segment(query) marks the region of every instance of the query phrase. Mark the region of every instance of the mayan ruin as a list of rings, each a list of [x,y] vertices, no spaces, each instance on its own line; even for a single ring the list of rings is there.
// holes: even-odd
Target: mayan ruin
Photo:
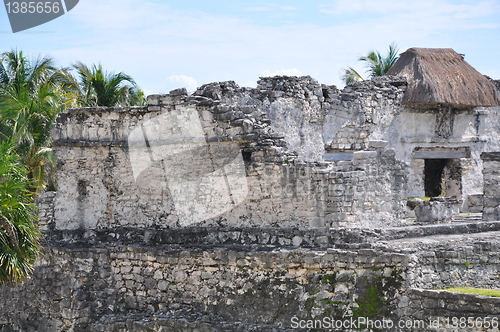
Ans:
[[[262,77],[255,88],[241,87],[231,81],[204,84],[191,93],[182,87],[167,94],[147,96],[147,106],[77,108],[61,113],[51,129],[52,145],[57,161],[57,191],[46,191],[38,197],[40,224],[44,232],[44,254],[38,258],[32,277],[21,285],[1,288],[0,310],[11,314],[0,318],[0,331],[131,331],[226,332],[269,331],[499,331],[500,298],[448,292],[448,287],[500,288],[500,82],[475,71],[454,49],[408,48],[386,75],[350,84],[343,89],[322,84],[309,76],[284,76]],[[483,329],[452,324],[449,317],[472,317],[491,324]]]

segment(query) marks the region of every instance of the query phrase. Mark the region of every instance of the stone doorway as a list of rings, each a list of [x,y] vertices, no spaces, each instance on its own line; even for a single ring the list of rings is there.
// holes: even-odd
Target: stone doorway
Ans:
[[[458,199],[462,199],[462,175],[460,159],[425,159],[424,170],[424,184],[425,196],[430,197],[436,197],[440,196]]]

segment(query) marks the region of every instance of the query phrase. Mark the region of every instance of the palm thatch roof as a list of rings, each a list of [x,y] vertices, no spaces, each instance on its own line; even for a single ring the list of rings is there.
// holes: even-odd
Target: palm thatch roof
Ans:
[[[465,61],[462,56],[450,48],[437,49],[429,48],[411,48],[403,53],[386,75],[405,76],[408,81],[408,87],[403,98],[403,104],[414,107],[434,107],[441,105],[463,108],[478,107],[488,107],[500,105],[499,93],[494,84]]]

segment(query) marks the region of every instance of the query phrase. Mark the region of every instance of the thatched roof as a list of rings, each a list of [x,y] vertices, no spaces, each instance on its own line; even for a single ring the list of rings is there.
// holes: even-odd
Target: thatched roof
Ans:
[[[441,104],[456,107],[488,107],[500,105],[499,93],[493,83],[467,63],[460,54],[456,53],[453,49],[411,48],[401,54],[399,59],[387,73],[387,75],[404,76],[408,79],[408,87],[403,98],[403,104],[415,107],[434,107]]]

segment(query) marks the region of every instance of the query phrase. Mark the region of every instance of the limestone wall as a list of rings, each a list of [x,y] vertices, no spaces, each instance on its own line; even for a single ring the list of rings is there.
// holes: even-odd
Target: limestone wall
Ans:
[[[462,210],[468,212],[468,195],[482,194],[482,162],[479,154],[484,151],[496,151],[499,139],[497,130],[487,129],[497,122],[498,108],[492,108],[487,111],[479,109],[473,110],[454,110],[449,115],[441,114],[437,111],[406,110],[396,117],[389,132],[394,138],[389,140],[388,147],[395,148],[397,158],[405,161],[410,165],[408,195],[412,197],[425,197],[424,186],[424,159],[415,157],[417,151],[427,150],[432,151],[451,151],[456,150],[467,151],[467,157],[457,158],[461,171],[460,194],[455,198],[464,199]],[[442,123],[447,123],[447,129],[443,127]],[[475,206],[472,201],[469,206]],[[448,132],[443,134],[443,130]]]
[[[362,111],[367,131],[379,123],[372,120],[384,112],[372,102],[342,101],[333,88],[321,86],[309,78],[274,78],[261,81],[257,89],[240,88],[230,82],[205,85],[189,97],[182,89],[163,96],[149,96],[147,107],[118,108],[88,108],[72,110],[60,116],[53,130],[54,150],[58,158],[58,191],[55,204],[55,229],[92,229],[120,227],[158,227],[162,228],[194,226],[327,228],[340,226],[371,227],[400,224],[405,212],[407,173],[405,164],[396,160],[394,150],[368,144],[367,137],[344,137],[340,132],[346,127],[358,136],[361,131],[353,129],[360,123],[342,124],[337,132],[325,130],[335,118],[324,119],[326,114],[335,114],[354,107]],[[341,142],[345,139],[358,142],[342,149],[354,152],[348,160],[328,161],[322,160],[325,150],[324,131]],[[390,80],[382,85],[386,94],[400,91]],[[359,100],[371,100],[378,90],[372,89]]]
[[[439,247],[431,247],[435,250],[429,250],[430,244],[421,244],[418,260],[418,264],[410,273],[413,287],[425,289],[439,289],[452,287],[499,288],[500,280],[498,276],[498,271],[500,267],[500,246],[496,238],[499,232],[495,232],[488,235],[483,234],[482,237],[471,236],[467,238],[464,236],[452,236],[442,237],[439,241]]]
[[[496,332],[500,330],[500,312],[499,308],[500,302],[499,298],[457,293],[440,290],[412,289],[408,292],[408,298],[411,304],[408,307],[408,312],[412,312],[412,318],[403,319],[402,322],[419,331],[441,331],[445,332],[460,331],[468,332],[479,331],[489,331]]]
[[[471,298],[465,295],[435,294],[431,290],[454,286],[499,288],[498,270],[500,262],[498,232],[486,234],[449,235],[445,237],[407,238],[376,243],[344,244],[347,248],[303,248],[304,243],[269,245],[200,244],[188,236],[182,244],[131,241],[126,245],[109,235],[108,241],[71,243],[68,239],[59,242],[49,237],[51,245],[39,259],[32,278],[22,285],[14,287],[6,285],[1,288],[0,307],[0,331],[145,331],[153,327],[157,330],[182,331],[291,331],[295,320],[348,320],[360,317],[396,322],[458,317],[499,317],[496,299]],[[432,328],[420,328],[419,331],[432,331]],[[396,326],[392,331],[406,331]],[[125,230],[120,236],[127,237]]]
[[[500,172],[499,174],[500,166],[500,152],[487,152],[480,155],[483,162],[484,192],[483,203],[484,206],[483,211],[483,220],[500,220]]]
[[[57,193],[46,193],[39,198],[41,225],[45,232],[45,254],[38,259],[33,277],[21,286],[3,285],[0,298],[0,331],[306,331],[311,329],[294,329],[293,319],[315,321],[326,317],[339,320],[361,317],[393,319],[422,319],[429,315],[425,308],[446,308],[435,315],[498,315],[494,300],[476,301],[487,308],[481,313],[475,299],[448,296],[441,302],[429,289],[453,286],[500,287],[498,273],[500,266],[498,225],[491,223],[414,228],[389,228],[404,225],[406,197],[423,195],[423,160],[414,156],[422,151],[468,151],[460,161],[463,193],[482,194],[480,152],[498,150],[498,109],[438,113],[405,109],[400,103],[407,83],[398,77],[384,77],[352,85],[342,90],[320,84],[309,77],[295,78],[279,77],[261,79],[255,89],[241,88],[232,82],[206,84],[189,96],[184,89],[148,97],[148,107],[73,109],[59,116],[52,133],[57,161]],[[484,157],[485,215],[497,220],[496,207],[497,161]],[[468,304],[462,312],[454,301]],[[435,233],[456,235],[431,236]]]
[[[25,331],[123,331],[116,322],[150,320],[163,317],[166,321],[174,311],[188,310],[211,315],[210,325],[215,325],[217,320],[262,326],[262,331],[269,331],[276,327],[279,331],[289,330],[293,315],[307,320],[316,317],[339,317],[352,314],[361,315],[363,310],[370,310],[369,304],[363,303],[367,290],[376,289],[378,297],[386,297],[386,301],[375,309],[380,314],[390,318],[396,308],[403,280],[406,257],[398,254],[386,254],[372,250],[354,252],[330,249],[325,251],[280,249],[275,251],[248,251],[235,248],[215,248],[208,250],[192,247],[177,248],[127,247],[120,246],[106,248],[52,247],[38,262],[33,278],[20,287],[3,287],[0,308],[16,308],[15,312],[0,315],[0,330],[7,331],[10,324]],[[235,332],[237,324],[232,323],[230,330]],[[188,318],[193,320],[197,317],[193,314]],[[172,331],[185,331],[181,328]]]
[[[333,86],[322,85],[310,77],[275,77],[261,79],[255,89],[238,87],[233,81],[203,85],[189,97],[183,88],[164,95],[149,96],[147,107],[78,109],[61,114],[53,131],[54,149],[59,159],[58,193],[55,206],[56,229],[68,229],[131,226],[179,227],[194,226],[329,228],[341,226],[372,227],[399,225],[404,214],[404,198],[424,196],[424,159],[415,155],[420,151],[465,151],[465,155],[457,160],[460,176],[453,192],[462,202],[461,211],[480,210],[476,198],[482,195],[481,152],[499,149],[498,108],[471,110],[414,110],[403,107],[400,103],[406,87],[405,79],[395,77],[381,77],[351,85],[340,91]],[[172,139],[164,143],[158,136],[152,137],[158,141],[151,151],[143,141],[144,125],[156,128],[147,135],[163,135]],[[194,130],[189,138],[172,131],[189,132],[189,128]],[[178,145],[175,140],[185,141]]]
[[[38,208],[37,212],[39,220],[38,219],[38,224],[43,230],[47,230],[55,227],[55,223],[54,216],[54,204],[56,192],[41,192],[38,196],[36,200],[36,204]]]

